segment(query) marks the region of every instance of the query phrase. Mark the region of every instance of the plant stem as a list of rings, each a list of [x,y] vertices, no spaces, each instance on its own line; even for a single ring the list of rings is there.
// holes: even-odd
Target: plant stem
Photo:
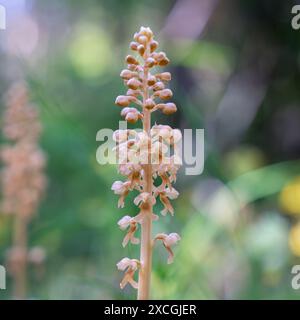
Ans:
[[[152,204],[149,203],[146,210],[144,210],[144,218],[141,224],[141,236],[140,259],[141,265],[139,273],[138,292],[138,300],[148,300],[150,292],[151,271],[152,265]],[[152,178],[152,170],[150,149],[151,145],[150,139],[149,139],[148,152],[148,163],[144,165],[144,177],[143,175],[144,186],[143,187],[144,191],[152,195],[152,187],[153,183]],[[151,120],[151,112],[144,107],[143,110],[144,117],[143,120],[143,130],[147,133],[149,138],[150,138]],[[148,68],[144,65],[143,90],[143,105],[145,105],[145,101],[149,97],[147,81],[148,79]],[[149,49],[147,48],[145,55],[145,61],[147,58]]]
[[[20,255],[20,259],[16,262],[19,264],[15,266],[16,270],[14,276],[14,297],[17,299],[25,299],[26,297],[27,285],[26,281],[27,263],[27,219],[22,217],[23,216],[16,215],[15,219],[14,232],[14,249],[16,249]]]

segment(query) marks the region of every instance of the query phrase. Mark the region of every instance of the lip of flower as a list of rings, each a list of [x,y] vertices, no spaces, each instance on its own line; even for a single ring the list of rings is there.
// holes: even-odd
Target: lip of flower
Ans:
[[[172,233],[168,234],[160,233],[159,235],[158,233],[154,239],[154,242],[158,240],[161,240],[169,255],[168,258],[167,263],[170,264],[172,263],[174,258],[174,254],[171,247],[177,244],[181,239],[181,237],[176,233]]]

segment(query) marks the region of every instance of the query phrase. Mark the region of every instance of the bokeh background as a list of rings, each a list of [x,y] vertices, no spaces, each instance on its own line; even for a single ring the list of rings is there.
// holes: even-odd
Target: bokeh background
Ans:
[[[291,266],[300,263],[300,40],[300,32],[291,28],[291,9],[298,1],[250,0],[148,0],[144,1],[98,0],[0,0],[7,10],[7,30],[0,30],[0,96],[4,97],[10,85],[19,80],[25,80],[29,88],[31,100],[39,109],[44,129],[40,144],[48,159],[47,170],[48,188],[38,212],[29,227],[29,246],[42,246],[47,254],[42,270],[28,269],[29,286],[27,294],[28,299],[135,299],[135,289],[127,287],[123,292],[119,288],[120,274],[114,265],[124,256],[138,257],[138,249],[132,245],[123,249],[121,243],[123,236],[116,223],[124,214],[136,214],[137,208],[128,199],[124,210],[117,209],[117,198],[110,189],[113,181],[119,179],[115,165],[98,165],[95,154],[97,149],[96,132],[102,128],[118,128],[119,110],[114,104],[115,97],[126,91],[118,74],[124,67],[124,58],[129,51],[128,45],[134,32],[142,25],[151,27],[172,62],[166,69],[174,74],[171,85],[179,112],[173,117],[156,116],[156,121],[180,128],[205,128],[205,169],[201,176],[186,176],[181,169],[176,186],[181,195],[175,202],[175,218],[162,218],[154,225],[157,231],[178,232],[183,237],[177,249],[175,263],[167,267],[165,251],[158,246],[155,251],[152,284],[152,298],[164,299],[299,299],[300,292],[291,288]],[[12,231],[12,217],[0,213],[0,264],[5,264],[5,255],[11,245]],[[8,277],[7,290],[0,290],[0,299],[12,299],[12,278]],[[2,113],[5,104],[3,98],[0,104]]]

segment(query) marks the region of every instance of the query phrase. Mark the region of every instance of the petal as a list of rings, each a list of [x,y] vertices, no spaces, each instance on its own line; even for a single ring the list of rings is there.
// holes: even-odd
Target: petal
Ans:
[[[129,216],[127,215],[123,217],[118,221],[118,224],[121,230],[125,230],[130,224],[131,219],[132,221],[132,217]]]
[[[174,254],[171,248],[172,247],[169,247],[165,246],[165,247],[169,254],[167,262],[167,264],[169,264],[173,263],[174,258]]]
[[[128,258],[126,257],[124,258],[118,262],[116,266],[117,266],[118,270],[124,271],[130,264],[131,262],[132,261]]]
[[[161,194],[160,197],[160,199],[163,205],[164,205],[164,209],[161,211],[162,215],[166,215],[169,211],[171,214],[172,215],[174,215],[174,210],[169,200],[165,195]]]
[[[128,243],[130,239],[130,235],[131,234],[127,233],[124,238],[122,242],[122,246],[125,247],[126,247],[126,246]]]

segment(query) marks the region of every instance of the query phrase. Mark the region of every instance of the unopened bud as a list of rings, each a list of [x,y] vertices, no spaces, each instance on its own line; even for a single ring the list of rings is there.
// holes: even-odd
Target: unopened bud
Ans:
[[[150,98],[146,100],[144,105],[146,109],[150,110],[154,108],[155,106],[155,102]]]
[[[137,49],[140,55],[143,56],[145,52],[145,48],[144,45],[139,45]]]
[[[123,109],[122,108],[121,115],[123,117],[124,117],[129,113],[134,113],[138,114],[138,110],[135,108],[131,108],[127,107]]]
[[[128,96],[121,95],[117,97],[115,101],[115,104],[121,107],[126,107],[130,104],[131,100]]]
[[[149,86],[153,86],[156,82],[156,77],[151,75],[151,76],[148,77],[148,81],[147,82]]]
[[[128,55],[126,58],[126,62],[129,64],[133,64],[136,65],[140,63],[132,56],[132,55]]]
[[[170,115],[176,112],[177,110],[177,108],[175,104],[173,103],[166,103],[162,109],[162,112],[167,115]]]
[[[158,78],[163,81],[170,81],[171,79],[171,73],[169,72],[164,72],[162,73],[157,75],[157,79]]]
[[[150,49],[151,53],[155,51],[156,50],[158,46],[158,42],[154,40],[152,41],[151,41],[150,45]]]
[[[159,61],[159,66],[165,66],[169,64],[170,60],[168,58],[164,58],[166,59],[161,59],[163,60]]]
[[[128,80],[134,76],[136,74],[131,71],[126,69],[125,69],[120,73],[120,77],[124,79],[124,80]]]
[[[163,89],[165,90],[158,91],[156,92],[160,99],[161,98],[163,100],[167,100],[171,98],[173,95],[172,91],[169,89]]]
[[[138,120],[138,114],[130,112],[126,115],[125,119],[127,122],[132,123],[136,123]]]
[[[165,87],[164,83],[159,81],[160,82],[156,82],[153,86],[153,90],[156,91],[163,90]]]
[[[136,90],[137,89],[141,86],[141,82],[138,80],[134,78],[130,78],[132,79],[128,80],[127,85],[130,89]]]
[[[148,38],[146,36],[142,35],[140,35],[137,40],[140,44],[146,44],[148,42]]]
[[[164,59],[166,58],[166,54],[164,52],[160,52],[158,53],[157,53],[154,55],[155,59],[159,62]]]
[[[149,57],[146,61],[145,63],[147,67],[152,68],[156,63],[156,62],[153,58]]]
[[[134,51],[137,51],[138,45],[139,44],[135,42],[131,42],[130,45],[130,49]]]

